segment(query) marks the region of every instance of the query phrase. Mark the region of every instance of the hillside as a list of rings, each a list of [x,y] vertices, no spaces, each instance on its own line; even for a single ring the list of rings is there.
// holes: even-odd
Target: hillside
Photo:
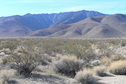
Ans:
[[[120,14],[114,14],[114,15],[98,16],[94,17],[90,17],[88,18],[75,23],[69,24],[69,25],[67,24],[54,26],[47,29],[37,31],[30,34],[30,36],[43,36],[50,37],[67,38],[117,38],[126,37],[126,15]],[[46,33],[46,35],[41,35],[44,33]],[[60,28],[62,29],[57,31],[57,29],[60,29]],[[48,33],[49,31],[49,35]]]

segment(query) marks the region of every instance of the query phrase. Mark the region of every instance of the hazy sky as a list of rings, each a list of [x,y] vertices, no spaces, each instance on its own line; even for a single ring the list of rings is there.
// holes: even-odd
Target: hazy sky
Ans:
[[[0,0],[0,17],[3,16],[18,15],[16,14],[21,15],[23,15],[27,13],[35,14],[42,13],[53,13],[66,12],[70,11],[87,10],[92,10],[97,11],[108,14],[112,14],[119,13],[126,14],[126,0]]]

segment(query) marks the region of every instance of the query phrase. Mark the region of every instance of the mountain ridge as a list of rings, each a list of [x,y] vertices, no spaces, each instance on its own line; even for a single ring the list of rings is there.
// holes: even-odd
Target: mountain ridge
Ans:
[[[121,38],[126,37],[126,15],[122,14],[114,14],[114,15],[98,16],[94,17],[90,17],[75,23],[71,24],[68,25],[71,25],[67,28],[63,30],[57,32],[57,31],[52,33],[52,34],[44,36],[47,37],[51,37],[66,38]],[[52,30],[55,31],[55,28],[51,27],[49,28],[47,29],[49,30],[42,31],[44,30],[39,30],[38,34],[44,32],[49,32],[49,31],[51,32]],[[57,28],[60,28],[61,25],[57,25]],[[35,35],[31,33],[30,36],[34,36]]]
[[[103,14],[96,11],[91,11],[81,10],[83,11],[69,12],[58,13],[46,14],[27,14],[22,16],[18,15],[11,16],[5,17],[1,17],[0,20],[0,36],[14,36],[14,37],[22,35],[26,35],[34,31],[48,28],[54,26],[62,24],[70,24],[75,23],[84,19],[88,17],[98,16],[102,16],[107,14]]]

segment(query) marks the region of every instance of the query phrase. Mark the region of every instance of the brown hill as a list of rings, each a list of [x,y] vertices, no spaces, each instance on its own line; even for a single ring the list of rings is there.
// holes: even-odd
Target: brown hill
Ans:
[[[126,15],[118,14],[114,14],[116,15],[99,16],[94,17],[90,17],[81,21],[77,22],[78,23],[69,24],[69,25],[67,24],[54,26],[50,28],[43,30],[41,30],[31,33],[30,36],[39,36],[37,35],[41,36],[50,37],[67,38],[119,38],[126,37]],[[44,35],[41,34],[46,32],[51,32],[48,34],[46,33],[46,35]],[[58,32],[57,30],[58,28]]]

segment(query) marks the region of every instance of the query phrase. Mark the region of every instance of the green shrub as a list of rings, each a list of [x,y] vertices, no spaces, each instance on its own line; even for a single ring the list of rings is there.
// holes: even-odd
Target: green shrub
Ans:
[[[16,49],[19,43],[16,39],[11,40],[10,38],[9,40],[7,40],[3,45],[2,43],[1,48],[10,48],[8,49],[12,50]]]
[[[121,46],[126,46],[126,40],[121,40]]]
[[[24,76],[30,76],[33,70],[39,65],[39,61],[40,59],[39,55],[36,54],[32,52],[28,52],[27,50],[27,52],[25,51],[24,53],[18,54],[17,53],[12,55],[11,57],[7,58],[6,57],[5,63],[7,63],[14,66],[12,67],[17,70],[18,74]]]

